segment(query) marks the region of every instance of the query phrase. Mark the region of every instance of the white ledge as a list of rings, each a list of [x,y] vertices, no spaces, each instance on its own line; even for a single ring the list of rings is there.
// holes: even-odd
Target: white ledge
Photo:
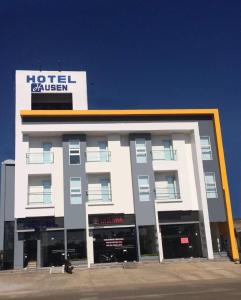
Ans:
[[[24,208],[29,209],[35,209],[50,208],[54,208],[54,205],[38,205],[34,206],[32,205],[28,205]]]
[[[155,202],[160,203],[179,203],[184,202],[180,199],[170,199],[162,200],[156,199]]]
[[[108,205],[114,205],[114,203],[112,202],[106,202],[100,201],[96,202],[98,201],[94,202],[95,201],[91,202],[86,202],[88,206],[100,206],[105,205],[103,206]]]

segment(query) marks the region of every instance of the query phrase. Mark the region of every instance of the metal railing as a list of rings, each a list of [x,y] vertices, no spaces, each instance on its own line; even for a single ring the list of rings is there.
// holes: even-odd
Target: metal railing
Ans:
[[[35,205],[44,205],[51,204],[52,202],[52,193],[50,192],[32,192],[28,193],[28,205],[34,206]]]
[[[155,160],[167,160],[165,161],[177,160],[177,151],[172,149],[163,149],[161,150],[152,150],[152,159]]]
[[[27,153],[26,156],[26,163],[29,164],[52,164],[54,161],[54,153],[52,152],[43,152],[41,153]]]
[[[156,188],[155,191],[155,196],[156,200],[167,200],[180,199],[180,192],[174,190],[172,191],[168,190],[170,189],[164,188]]]
[[[92,190],[88,189],[90,190],[86,191],[87,199],[88,202],[110,202],[112,201],[112,197],[111,190],[109,189],[100,189]]]
[[[111,152],[106,150],[93,151],[89,150],[85,152],[86,157],[86,161],[89,162],[110,162],[111,158]]]

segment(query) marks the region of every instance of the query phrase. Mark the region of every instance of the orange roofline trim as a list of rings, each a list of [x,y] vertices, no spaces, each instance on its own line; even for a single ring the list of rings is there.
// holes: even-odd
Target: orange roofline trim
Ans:
[[[219,109],[136,109],[130,110],[21,110],[20,113],[21,117],[68,117],[89,116],[146,116],[169,115],[214,115]]]
[[[225,204],[226,208],[226,212],[230,242],[231,257],[235,261],[239,261],[239,254],[235,234],[234,225],[230,195],[226,167],[223,144],[222,138],[221,127],[218,109],[141,109],[137,110],[61,110],[20,110],[20,116],[24,118],[31,117],[64,117],[99,116],[193,116],[200,116],[204,115],[211,116],[213,119],[216,138],[217,146],[217,150],[219,159],[219,163],[222,185],[224,193]]]

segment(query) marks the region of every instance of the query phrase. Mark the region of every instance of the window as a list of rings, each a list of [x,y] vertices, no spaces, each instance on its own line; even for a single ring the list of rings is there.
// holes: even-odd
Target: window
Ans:
[[[150,192],[149,181],[149,177],[147,176],[139,176],[138,179],[139,195],[139,200],[142,201],[150,201]]]
[[[207,198],[218,198],[217,189],[216,184],[215,173],[211,173],[211,172],[209,173],[205,173],[205,184],[206,188]]]
[[[158,245],[157,240],[157,235],[155,226],[139,226],[139,234],[140,248],[141,256],[158,256],[158,252],[157,245]]]
[[[212,160],[212,152],[211,148],[210,137],[202,137],[200,138],[201,142],[201,146],[202,158],[204,160]]]
[[[32,93],[31,96],[31,109],[34,110],[71,110],[73,109],[72,98],[72,93],[42,93],[37,92],[38,93]],[[35,85],[34,82],[31,86],[32,90],[36,92],[38,89],[41,85],[37,83]]]
[[[143,138],[138,138],[135,140],[136,150],[136,159],[137,163],[146,163],[147,161],[146,143],[146,140]]]
[[[85,262],[86,258],[86,234],[85,230],[67,230],[67,256],[73,263],[73,261],[79,264],[82,262]]]
[[[79,178],[70,178],[70,203],[73,204],[82,204],[81,184],[81,179]]]
[[[80,164],[80,141],[76,139],[77,140],[69,140],[69,163],[72,164]]]

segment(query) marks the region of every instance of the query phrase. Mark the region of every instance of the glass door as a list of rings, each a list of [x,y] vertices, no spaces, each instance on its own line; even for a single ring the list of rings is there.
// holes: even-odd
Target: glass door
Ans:
[[[172,144],[171,140],[163,140],[164,152],[164,156],[165,160],[171,160],[175,159],[173,157]]]
[[[109,161],[108,160],[107,142],[108,141],[101,141],[99,142],[98,142],[100,154],[100,161],[105,162]]]
[[[51,203],[51,181],[49,180],[44,180],[42,181],[43,191],[43,203],[45,204],[47,204]]]
[[[43,163],[48,164],[48,163],[52,163],[51,158],[51,154],[52,144],[50,143],[43,143]]]
[[[104,201],[109,201],[110,199],[110,194],[109,179],[105,178],[101,178],[100,180],[101,188],[101,200]]]

